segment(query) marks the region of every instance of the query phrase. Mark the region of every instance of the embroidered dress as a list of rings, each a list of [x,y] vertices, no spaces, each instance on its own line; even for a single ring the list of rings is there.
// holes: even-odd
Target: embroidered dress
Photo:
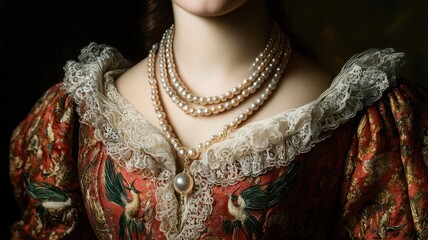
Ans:
[[[352,239],[428,239],[428,93],[396,77],[404,55],[390,49],[370,50],[355,56],[346,63],[331,85],[318,99],[301,107],[286,111],[270,118],[243,126],[202,152],[199,160],[192,163],[190,171],[195,181],[195,187],[186,200],[183,213],[179,213],[180,204],[172,185],[176,170],[173,150],[159,129],[152,125],[119,94],[115,86],[115,79],[131,66],[114,48],[93,43],[83,49],[78,61],[68,62],[65,68],[65,79],[48,90],[13,133],[10,151],[10,173],[16,196],[23,209],[23,218],[12,226],[13,238],[59,239],[72,236],[82,236],[89,239],[92,232],[100,239]]]

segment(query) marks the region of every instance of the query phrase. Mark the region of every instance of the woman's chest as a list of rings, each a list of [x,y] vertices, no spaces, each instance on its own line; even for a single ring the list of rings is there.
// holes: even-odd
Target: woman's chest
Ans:
[[[92,128],[86,127],[81,130],[79,157],[79,177],[87,214],[94,230],[100,239],[122,239],[126,238],[157,239],[235,239],[266,238],[273,239],[285,236],[298,236],[303,230],[312,234],[322,234],[325,230],[334,204],[338,194],[341,173],[330,158],[337,159],[344,157],[325,150],[315,150],[298,157],[284,166],[276,167],[267,163],[283,157],[282,148],[276,147],[266,149],[257,154],[251,154],[216,169],[210,169],[202,164],[192,165],[192,174],[196,184],[193,190],[182,202],[172,187],[172,180],[175,174],[159,165],[156,171],[150,173],[142,171],[128,171],[120,163],[120,159],[113,159],[108,153],[108,149],[103,142],[95,140]]]

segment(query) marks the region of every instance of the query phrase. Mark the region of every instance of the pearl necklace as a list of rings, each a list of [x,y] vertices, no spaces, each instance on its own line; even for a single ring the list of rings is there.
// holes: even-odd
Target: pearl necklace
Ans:
[[[176,70],[176,65],[174,61],[173,46],[174,27],[173,25],[165,32],[162,41],[166,43],[160,43],[166,46],[164,51],[160,52],[160,57],[164,59],[167,64],[167,69],[163,72],[167,80],[162,85],[170,97],[180,99],[176,104],[179,105],[183,102],[190,102],[194,104],[203,106],[224,103],[223,106],[219,106],[218,109],[214,108],[204,109],[204,111],[195,111],[191,108],[182,109],[183,107],[179,106],[184,112],[193,116],[208,116],[212,114],[217,114],[222,111],[230,109],[237,106],[260,87],[267,78],[274,65],[266,69],[267,63],[271,61],[273,57],[278,58],[278,53],[280,53],[283,47],[283,35],[279,34],[279,27],[275,22],[272,26],[269,36],[269,40],[263,51],[256,57],[251,68],[256,69],[248,78],[243,80],[238,86],[233,88],[225,93],[219,96],[202,97],[197,95],[190,91],[188,87],[184,83],[179,76]],[[244,91],[245,94],[240,94]],[[229,108],[226,106],[232,106]]]
[[[181,194],[182,198],[191,192],[194,186],[194,182],[193,177],[189,174],[191,161],[198,159],[201,152],[205,150],[213,144],[222,140],[231,132],[244,122],[250,116],[260,108],[277,87],[285,67],[288,62],[291,50],[288,38],[284,34],[283,43],[286,47],[280,49],[280,54],[276,54],[279,58],[272,58],[270,64],[264,68],[272,68],[273,64],[277,62],[274,74],[269,74],[271,80],[259,95],[255,102],[250,104],[248,108],[223,127],[217,134],[211,136],[208,140],[203,143],[199,143],[196,148],[185,148],[175,134],[171,126],[167,120],[167,116],[161,103],[158,84],[155,75],[156,57],[156,53],[159,48],[159,53],[165,51],[165,42],[161,40],[161,44],[154,44],[148,55],[148,79],[151,89],[151,98],[154,109],[157,115],[162,132],[175,150],[180,158],[184,160],[184,171],[175,176],[173,186],[177,193]],[[166,65],[164,58],[159,58],[159,68],[164,69]],[[163,73],[161,77],[164,78]]]
[[[176,71],[172,50],[173,30],[173,26],[165,32],[160,44],[162,46],[159,50],[160,61],[165,63],[166,67],[160,68],[161,74],[161,84],[167,94],[176,105],[185,113],[195,117],[215,115],[233,109],[241,104],[248,97],[255,93],[263,84],[266,79],[271,75],[271,71],[277,67],[279,62],[274,59],[280,59],[284,51],[284,43],[288,43],[284,34],[280,34],[278,25],[275,22],[272,26],[269,41],[265,48],[254,61],[252,67],[256,69],[247,79],[244,79],[242,83],[223,94],[219,96],[203,97],[198,96],[188,90],[188,89],[181,80]],[[204,106],[200,108],[195,108],[188,104],[191,103]],[[291,51],[287,48],[286,52]],[[286,47],[289,48],[289,43]]]

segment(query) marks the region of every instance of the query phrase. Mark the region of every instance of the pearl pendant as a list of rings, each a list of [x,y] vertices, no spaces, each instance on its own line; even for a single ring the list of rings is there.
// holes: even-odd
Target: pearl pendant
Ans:
[[[174,179],[174,183],[173,185],[176,192],[180,194],[187,194],[191,192],[193,188],[194,184],[194,181],[192,177],[189,173],[184,172],[180,172],[182,173],[177,174]]]

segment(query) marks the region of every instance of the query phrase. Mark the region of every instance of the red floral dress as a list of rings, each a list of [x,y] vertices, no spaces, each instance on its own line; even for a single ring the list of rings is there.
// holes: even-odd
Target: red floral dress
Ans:
[[[202,153],[199,160],[192,163],[191,172],[195,180],[195,187],[182,206],[172,187],[172,180],[176,173],[174,154],[165,137],[128,103],[116,90],[113,80],[131,66],[116,50],[108,46],[92,44],[83,50],[78,62],[67,62],[65,80],[49,89],[13,133],[10,151],[10,173],[16,196],[23,210],[22,219],[12,226],[13,239],[79,239],[367,239],[428,239],[428,92],[398,79],[395,72],[401,63],[402,54],[389,49],[367,51],[350,59],[328,89],[315,101],[296,109],[290,110],[268,119],[243,126]]]

